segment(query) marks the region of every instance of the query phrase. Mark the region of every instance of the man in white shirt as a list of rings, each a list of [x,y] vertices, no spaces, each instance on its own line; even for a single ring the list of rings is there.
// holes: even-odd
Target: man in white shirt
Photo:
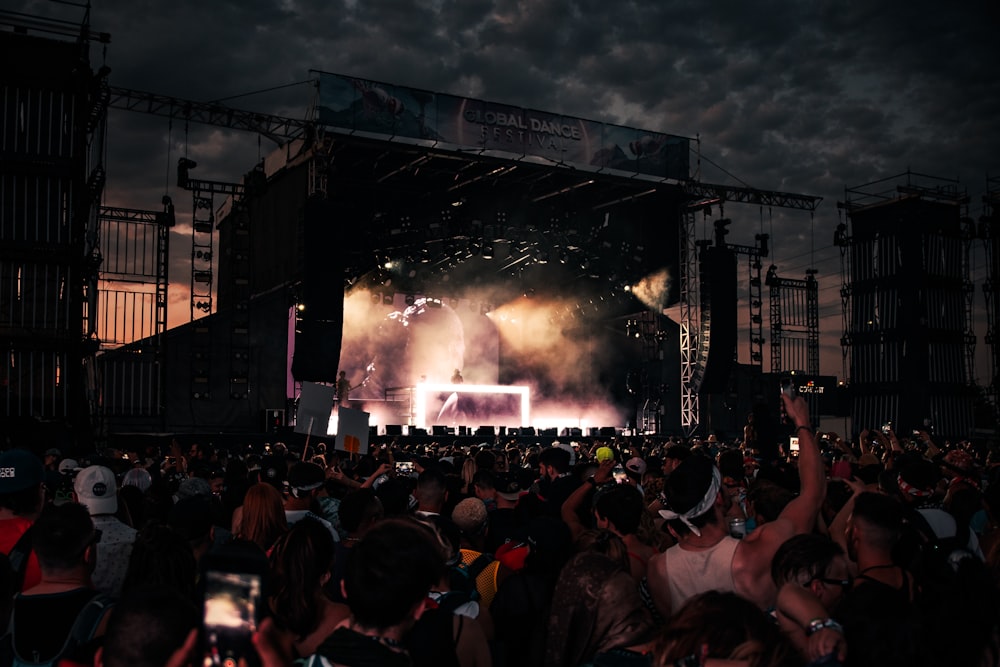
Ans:
[[[108,468],[96,464],[80,470],[74,481],[74,491],[77,502],[87,507],[96,529],[100,531],[101,538],[96,547],[96,566],[92,577],[95,587],[100,591],[117,597],[120,593],[137,531],[120,520],[115,515],[118,510],[116,475]]]

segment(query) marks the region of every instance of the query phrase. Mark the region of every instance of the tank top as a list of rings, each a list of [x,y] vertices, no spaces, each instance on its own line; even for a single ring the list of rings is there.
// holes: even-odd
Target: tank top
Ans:
[[[670,591],[672,609],[677,610],[690,598],[710,590],[735,592],[736,586],[733,578],[732,563],[733,557],[740,540],[727,535],[719,543],[705,550],[692,551],[682,549],[678,544],[665,551],[666,576]]]

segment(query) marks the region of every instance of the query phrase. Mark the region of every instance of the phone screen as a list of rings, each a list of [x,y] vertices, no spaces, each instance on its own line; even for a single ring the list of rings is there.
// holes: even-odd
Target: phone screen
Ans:
[[[613,477],[616,483],[624,483],[626,479],[626,473],[622,467],[615,467],[612,472]]]
[[[798,456],[799,452],[799,438],[794,436],[789,438],[789,451],[792,456]]]
[[[793,399],[799,394],[798,389],[794,382],[791,378],[782,378],[780,385],[780,392]]]
[[[203,614],[203,667],[237,667],[241,658],[246,658],[252,664],[256,663],[256,654],[252,644],[252,636],[256,631],[260,612],[262,580],[260,573],[233,572],[210,569],[205,572]]]
[[[395,463],[395,469],[397,474],[411,474],[414,470],[414,463],[410,461],[399,461]]]

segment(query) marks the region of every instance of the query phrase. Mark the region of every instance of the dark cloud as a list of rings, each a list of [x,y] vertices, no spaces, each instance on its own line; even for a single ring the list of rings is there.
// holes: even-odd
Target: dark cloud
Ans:
[[[824,202],[814,216],[795,211],[762,211],[731,205],[726,213],[735,219],[732,242],[748,243],[761,228],[773,230],[776,262],[803,272],[813,246],[824,296],[824,333],[839,340],[839,254],[829,248],[845,188],[907,171],[958,179],[970,191],[974,216],[988,173],[1000,167],[1000,99],[998,13],[995,3],[870,2],[853,0],[694,3],[690,1],[608,3],[597,0],[455,0],[364,2],[360,0],[255,0],[241,2],[93,0],[92,28],[113,35],[105,56],[96,46],[91,57],[112,67],[111,84],[201,101],[229,98],[234,107],[303,117],[314,92],[305,82],[315,69],[700,138],[695,163],[703,180],[823,196]],[[108,203],[153,208],[165,191],[174,190],[170,163],[186,153],[199,162],[198,177],[236,181],[274,144],[217,128],[168,126],[166,121],[113,110],[109,123]],[[56,12],[57,4],[15,1],[15,9],[35,14]],[[189,218],[187,193],[175,193],[181,225]],[[824,355],[824,371],[839,372],[839,360]]]

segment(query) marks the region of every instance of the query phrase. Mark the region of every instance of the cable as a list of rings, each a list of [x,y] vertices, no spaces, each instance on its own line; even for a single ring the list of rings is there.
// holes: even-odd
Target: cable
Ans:
[[[306,80],[297,82],[249,92],[208,101],[213,104],[240,98],[277,90],[308,83],[312,83],[312,80]]]
[[[811,246],[810,251],[810,268],[815,269],[814,253],[815,255],[815,215],[814,211],[810,211],[810,242]]]
[[[753,187],[741,179],[708,158],[702,154],[701,157],[707,162],[711,164],[717,168],[725,174],[734,179],[740,183],[745,187],[753,189]]]
[[[166,162],[165,187],[164,196],[169,196],[169,188],[171,164],[172,132],[172,119],[168,119],[167,157]]]

